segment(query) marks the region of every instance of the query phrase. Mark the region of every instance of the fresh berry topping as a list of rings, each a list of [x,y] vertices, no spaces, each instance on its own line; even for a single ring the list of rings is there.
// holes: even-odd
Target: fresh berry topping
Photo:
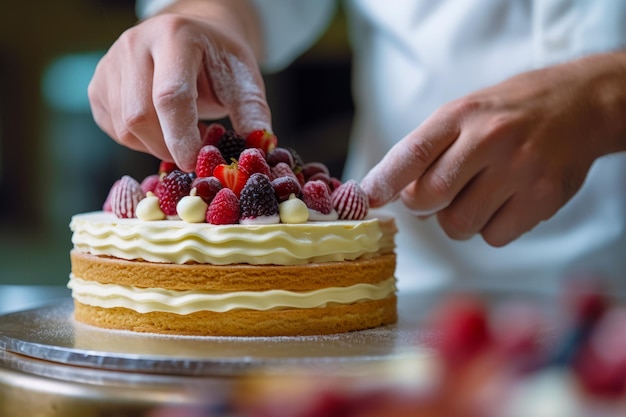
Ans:
[[[294,165],[294,161],[293,157],[291,153],[287,148],[277,147],[267,155],[267,161],[270,166],[273,167],[282,162],[288,165],[292,169]]]
[[[332,203],[339,216],[340,219],[353,220],[361,220],[366,217],[369,209],[369,202],[367,194],[365,192],[355,180],[349,180],[336,189],[332,194]]]
[[[277,143],[277,138],[274,134],[264,129],[262,130],[256,130],[250,133],[246,138],[246,147],[251,148],[258,148],[263,150],[267,154],[271,152],[276,147]]]
[[[334,191],[342,185],[342,184],[341,180],[335,177],[332,177],[331,176],[329,185],[330,185],[332,191]]]
[[[323,214],[329,214],[333,209],[332,202],[327,185],[322,181],[308,181],[302,189],[303,199],[308,208],[319,212]]]
[[[238,160],[241,153],[246,147],[245,143],[245,139],[239,135],[235,131],[229,130],[223,134],[218,143],[217,146],[221,153],[225,161]]]
[[[304,175],[303,176],[302,172],[298,172],[296,173],[295,174],[296,178],[303,188],[306,181],[305,182]]]
[[[111,191],[111,198],[110,202],[112,211],[118,218],[131,218],[135,217],[135,210],[139,202],[145,197],[145,193],[142,191],[141,186],[135,179],[125,174],[119,181],[115,183]]]
[[[188,195],[191,189],[192,179],[188,174],[179,170],[175,170],[162,178],[161,182],[158,188],[158,194],[161,210],[167,215],[171,216],[176,215],[176,206],[180,199],[185,196]]]
[[[114,183],[109,191],[109,192],[103,204],[102,210],[105,212],[112,212],[111,202],[113,191],[121,180],[119,179],[114,182]]]
[[[154,191],[158,185],[160,180],[160,176],[158,174],[154,174],[146,177],[144,179],[141,183],[141,188],[146,195],[149,192],[154,192]]]
[[[332,191],[332,189],[330,185],[331,180],[329,176],[325,173],[321,172],[318,172],[313,175],[310,178],[306,179],[306,174],[302,173],[307,181],[315,181],[319,180],[323,182],[327,185],[330,194]]]
[[[161,174],[168,174],[173,171],[179,169],[175,163],[166,161],[161,161],[159,165],[158,173]]]
[[[330,178],[330,172],[327,166],[320,162],[309,162],[304,164],[302,168],[302,172],[308,182],[315,174],[322,173],[326,175],[326,176]]]
[[[206,127],[201,122],[200,127],[202,135],[202,146],[210,145],[217,146],[219,141],[226,131],[225,127],[219,123],[212,123]]]
[[[250,148],[245,150],[240,154],[238,163],[240,169],[249,175],[256,173],[261,173],[265,175],[270,176],[270,168],[266,161],[264,156],[263,151],[257,148]]]
[[[301,172],[304,164],[303,160],[300,156],[296,151],[296,150],[292,148],[288,148],[288,149],[292,156],[294,161],[294,163],[292,166],[293,171],[297,174]]]
[[[276,199],[274,189],[267,175],[256,173],[249,178],[241,192],[240,198],[241,216],[241,220],[257,218],[263,216],[273,216],[278,214],[278,203]]]
[[[208,205],[212,201],[216,194],[223,188],[221,183],[214,175],[209,177],[200,177],[195,179],[192,183],[191,187],[196,189],[196,194],[204,200]]]
[[[217,225],[234,224],[238,224],[240,213],[239,200],[233,191],[228,188],[222,188],[216,195],[208,207],[206,215],[206,222]]]
[[[272,180],[272,185],[274,189],[276,198],[279,202],[286,201],[292,193],[297,197],[301,197],[302,193],[301,187],[297,180],[293,177],[289,176],[284,176]]]
[[[298,180],[296,176],[293,172],[289,165],[283,162],[279,162],[278,164],[272,167],[271,168],[271,174],[270,179],[274,179],[286,176],[294,178],[296,180]]]
[[[214,171],[215,167],[221,164],[225,164],[226,162],[218,148],[212,145],[206,145],[201,148],[197,157],[195,172],[198,177],[207,177],[212,176]]]
[[[238,198],[250,175],[240,170],[237,162],[233,162],[232,164],[222,164],[217,166],[214,170],[213,175],[221,182],[222,186],[231,189]]]

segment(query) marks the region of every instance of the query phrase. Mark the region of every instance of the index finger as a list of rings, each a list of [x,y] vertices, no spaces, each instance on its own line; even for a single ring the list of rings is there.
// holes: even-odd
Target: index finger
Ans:
[[[391,201],[407,186],[420,178],[439,157],[456,139],[460,134],[459,124],[444,111],[440,111],[435,113],[422,124],[390,149],[382,159],[365,177],[361,182],[361,186],[368,195],[371,207],[379,207]]]
[[[201,137],[197,126],[198,118],[197,100],[198,96],[197,85],[198,72],[203,58],[201,52],[195,47],[181,47],[166,41],[152,52],[154,60],[154,69],[152,97],[163,135],[165,143],[177,165],[182,169],[191,172],[195,167],[196,158],[201,145]]]

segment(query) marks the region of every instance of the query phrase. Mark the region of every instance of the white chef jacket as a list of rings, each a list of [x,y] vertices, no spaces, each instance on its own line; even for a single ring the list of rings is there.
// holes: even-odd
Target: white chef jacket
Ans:
[[[354,55],[353,85],[356,113],[345,173],[346,178],[361,179],[382,157],[392,145],[416,127],[441,105],[475,90],[492,85],[518,73],[596,52],[620,49],[626,45],[626,0],[345,0]],[[494,287],[554,290],[562,279],[583,274],[597,274],[609,278],[622,289],[626,289],[626,152],[601,157],[594,163],[582,189],[554,216],[504,248],[492,248],[478,236],[467,241],[453,241],[445,235],[434,217],[426,221],[415,219],[399,201],[386,208],[396,216],[399,229],[397,241],[399,289],[423,289],[457,281]],[[337,3],[332,0],[253,0],[263,22],[266,50],[263,66],[269,70],[285,67],[317,39],[333,15]]]

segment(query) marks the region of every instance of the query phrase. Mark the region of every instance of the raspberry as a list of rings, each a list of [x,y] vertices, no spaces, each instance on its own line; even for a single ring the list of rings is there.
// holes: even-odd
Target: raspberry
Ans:
[[[159,186],[158,189],[159,204],[162,211],[167,215],[176,215],[176,205],[181,198],[189,194],[193,180],[191,176],[179,170],[175,170],[163,177]]]
[[[276,198],[279,202],[286,201],[292,193],[299,198],[302,194],[302,190],[300,185],[297,180],[293,177],[288,176],[284,176],[275,179],[271,182],[274,189]]]
[[[144,193],[153,192],[153,194],[155,190],[158,185],[160,180],[160,176],[158,174],[154,174],[146,177],[141,183],[141,189],[142,189]]]
[[[203,123],[200,123],[199,126],[202,136],[202,142],[201,142],[203,146],[210,145],[216,146],[223,135],[226,131],[225,127],[219,123],[212,123],[207,126]]]
[[[296,176],[293,172],[291,168],[287,164],[283,162],[279,162],[278,164],[270,168],[271,172],[270,179],[274,179],[287,176],[292,177],[297,180]]]
[[[331,213],[333,206],[327,185],[322,181],[318,180],[316,181],[310,181],[305,184],[302,190],[303,200],[309,209],[315,210],[323,214],[327,214]]]
[[[294,165],[294,159],[291,153],[287,148],[277,147],[267,155],[267,160],[268,164],[272,167],[276,166],[280,162],[286,163],[292,169]]]
[[[369,209],[369,202],[367,194],[365,192],[355,180],[349,180],[337,188],[332,194],[332,203],[339,216],[340,219],[353,220],[361,220],[366,217]]]
[[[273,216],[278,214],[278,203],[275,196],[274,189],[267,175],[255,173],[248,180],[241,192],[240,200],[241,214],[241,219],[252,219],[263,216]]]
[[[323,182],[327,185],[330,194],[332,191],[332,189],[330,184],[331,182],[329,175],[323,172],[318,172],[310,176],[307,180],[306,174],[302,173],[304,176],[307,182],[310,181],[314,181],[319,180]]]
[[[277,143],[277,137],[272,133],[264,129],[262,130],[256,130],[251,132],[246,138],[246,147],[251,148],[258,148],[263,150],[266,154],[272,151],[276,147]]]
[[[196,189],[196,194],[204,200],[208,205],[212,201],[216,194],[222,189],[222,185],[220,181],[214,176],[208,177],[201,177],[197,178],[192,182],[191,187]]]
[[[219,149],[212,145],[206,145],[201,148],[197,157],[195,172],[198,177],[208,177],[213,175],[213,172],[216,166],[226,163]]]
[[[248,148],[240,154],[238,163],[241,170],[245,172],[249,175],[256,173],[261,173],[270,176],[270,168],[265,159],[263,154],[261,150],[257,148]]]
[[[143,192],[139,183],[133,178],[131,176],[125,175],[118,181],[114,185],[111,190],[111,197],[110,201],[112,212],[119,218],[131,218],[135,217],[135,210],[139,201],[145,197],[145,193]]]
[[[234,131],[228,130],[223,134],[218,143],[217,146],[221,153],[225,161],[238,160],[239,156],[246,146],[244,138],[239,135]]]
[[[239,200],[232,190],[228,188],[222,188],[216,195],[207,209],[206,218],[207,223],[218,225],[233,224],[237,224],[239,220],[240,212]]]

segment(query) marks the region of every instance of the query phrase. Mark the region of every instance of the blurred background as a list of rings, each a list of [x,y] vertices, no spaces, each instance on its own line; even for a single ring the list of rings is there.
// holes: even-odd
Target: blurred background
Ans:
[[[98,60],[123,31],[135,23],[134,0],[67,0],[60,2],[36,1],[4,3],[0,17],[0,284],[65,285],[70,271],[69,252],[71,248],[69,222],[72,214],[100,209],[111,184],[126,173],[140,180],[157,171],[158,161],[151,156],[131,151],[115,143],[97,127],[91,115],[87,95],[87,86]],[[341,175],[353,109],[350,93],[350,59],[343,16],[341,11],[316,45],[286,70],[265,76],[268,97],[273,113],[274,130],[281,145],[295,147],[305,161],[318,160],[328,164],[334,176]]]

